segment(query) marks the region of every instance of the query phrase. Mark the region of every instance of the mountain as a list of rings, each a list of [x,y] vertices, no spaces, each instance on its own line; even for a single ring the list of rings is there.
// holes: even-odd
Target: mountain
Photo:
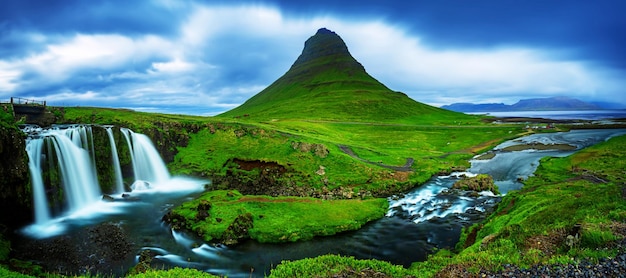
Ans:
[[[438,121],[449,122],[460,118],[467,119],[465,115],[420,103],[399,92],[394,92],[366,72],[364,67],[351,55],[345,43],[335,32],[322,28],[305,42],[303,51],[288,71],[268,87],[239,106],[218,116],[244,118],[257,121],[277,119],[292,119],[369,122],[429,122]]]
[[[475,104],[469,103],[456,103],[442,106],[441,108],[459,112],[499,112],[522,111],[556,111],[579,110],[601,110],[602,108],[594,104],[588,103],[577,99],[566,97],[552,97],[548,98],[538,98],[521,100],[512,105],[508,105],[501,103]]]

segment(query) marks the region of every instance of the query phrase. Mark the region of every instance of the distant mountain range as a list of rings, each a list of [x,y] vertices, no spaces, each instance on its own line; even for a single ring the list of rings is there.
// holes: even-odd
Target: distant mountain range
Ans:
[[[462,103],[456,103],[442,106],[441,108],[459,112],[499,112],[522,111],[557,111],[580,110],[594,110],[611,109],[608,107],[604,107],[594,104],[585,102],[577,99],[566,97],[551,97],[549,98],[538,98],[521,100],[512,105],[508,105],[501,103],[488,103],[484,104]]]

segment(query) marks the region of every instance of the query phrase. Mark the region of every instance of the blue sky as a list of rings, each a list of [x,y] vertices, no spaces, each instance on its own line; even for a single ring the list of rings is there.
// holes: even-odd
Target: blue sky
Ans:
[[[12,96],[47,100],[51,105],[124,107],[144,111],[212,115],[234,108],[284,74],[302,51],[304,41],[322,27],[335,31],[343,38],[352,54],[371,75],[394,90],[403,92],[418,101],[436,106],[459,102],[500,102],[511,104],[521,99],[539,97],[568,96],[587,101],[611,102],[626,108],[626,16],[626,1],[511,1],[506,0],[450,1],[340,1],[186,1],[182,0],[94,1],[70,0],[16,1],[0,0],[0,100],[7,100]]]

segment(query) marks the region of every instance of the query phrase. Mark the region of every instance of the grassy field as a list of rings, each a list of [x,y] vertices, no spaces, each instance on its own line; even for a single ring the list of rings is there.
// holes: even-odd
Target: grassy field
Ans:
[[[428,180],[435,173],[468,166],[467,160],[476,154],[486,150],[505,140],[510,139],[525,131],[518,125],[499,125],[485,124],[477,118],[460,117],[448,125],[425,124],[347,122],[286,119],[273,121],[252,122],[247,119],[232,119],[220,117],[205,117],[148,113],[102,108],[65,108],[64,121],[100,124],[113,124],[132,128],[139,132],[155,128],[162,132],[176,132],[189,137],[187,146],[179,146],[176,157],[168,166],[173,173],[207,176],[224,176],[233,166],[228,164],[233,158],[277,163],[290,170],[285,178],[291,183],[300,186],[320,188],[324,186],[331,188],[343,187],[367,190],[392,189],[402,184],[399,188],[405,189]],[[294,149],[293,143],[322,144],[328,151],[327,157]],[[408,158],[414,159],[410,172],[399,174],[392,170],[377,165],[403,166]],[[360,159],[356,159],[343,152],[339,146],[348,146]],[[322,176],[316,174],[322,165],[326,173]]]

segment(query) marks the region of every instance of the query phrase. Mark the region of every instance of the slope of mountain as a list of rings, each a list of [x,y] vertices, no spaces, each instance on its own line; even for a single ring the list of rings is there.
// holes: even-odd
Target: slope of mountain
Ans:
[[[459,112],[497,112],[520,111],[556,111],[579,110],[600,110],[602,108],[594,104],[588,103],[577,99],[566,97],[552,97],[548,98],[538,98],[521,100],[512,105],[508,105],[501,103],[475,104],[469,103],[456,103],[442,106],[441,108]]]
[[[245,102],[240,106],[222,114],[217,117],[239,117],[256,121],[276,119],[294,119],[340,121],[377,122],[418,123],[450,122],[459,119],[468,119],[466,115],[430,106],[413,100],[403,93],[393,91],[369,75],[361,64],[353,58],[343,40],[335,33],[323,27],[313,36],[308,39],[301,54],[285,74],[265,89]]]

